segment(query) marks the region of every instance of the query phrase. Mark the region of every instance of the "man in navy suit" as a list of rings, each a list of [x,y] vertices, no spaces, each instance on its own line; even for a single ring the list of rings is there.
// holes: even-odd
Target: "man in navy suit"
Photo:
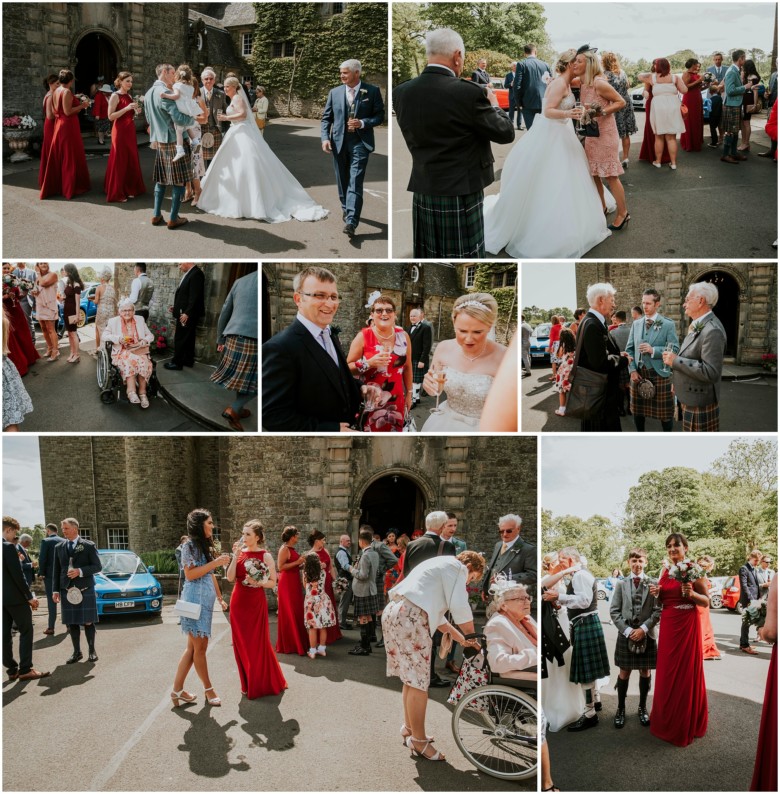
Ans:
[[[343,231],[352,239],[359,224],[363,202],[363,184],[369,156],[375,147],[373,128],[384,121],[384,103],[379,89],[361,80],[362,67],[360,61],[351,58],[340,65],[340,77],[342,85],[331,90],[321,120],[322,151],[332,154],[345,225]]]
[[[526,129],[531,130],[535,115],[541,113],[543,97],[546,89],[545,79],[552,77],[549,66],[544,62],[536,58],[536,45],[524,45],[525,58],[517,63],[514,84],[514,95],[516,106],[522,109],[522,114]]]
[[[740,593],[739,602],[743,607],[747,607],[751,601],[761,599],[760,583],[756,572],[762,556],[758,549],[753,549],[750,553],[746,562],[739,570]],[[742,622],[739,646],[741,651],[755,656],[757,652],[749,643],[749,624]]]
[[[38,574],[44,580],[44,584],[48,607],[48,628],[42,633],[53,636],[57,613],[57,605],[53,598],[54,547],[62,540],[58,534],[58,528],[56,524],[51,523],[46,525],[47,536],[41,540],[39,555],[39,565]]]
[[[205,278],[203,271],[192,262],[179,263],[179,270],[183,275],[174,296],[174,304],[170,309],[175,321],[174,348],[173,357],[163,365],[165,369],[182,370],[184,366],[193,367],[195,360],[197,325],[205,310],[204,296]]]

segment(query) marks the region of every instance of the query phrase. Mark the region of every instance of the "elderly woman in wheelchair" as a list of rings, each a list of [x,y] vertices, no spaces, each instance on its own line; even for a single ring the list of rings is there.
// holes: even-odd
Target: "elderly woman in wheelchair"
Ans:
[[[103,343],[111,343],[111,362],[118,370],[127,388],[127,396],[130,403],[139,404],[144,409],[149,407],[147,392],[147,386],[153,371],[153,365],[149,352],[149,345],[154,340],[154,336],[147,326],[143,317],[135,314],[134,304],[128,299],[123,299],[118,306],[119,315],[109,320],[102,335]]]
[[[499,577],[491,586],[490,590],[493,595],[493,605],[495,610],[484,629],[490,668],[495,676],[528,681],[537,681],[538,632],[536,623],[530,614],[532,600],[525,585]]]

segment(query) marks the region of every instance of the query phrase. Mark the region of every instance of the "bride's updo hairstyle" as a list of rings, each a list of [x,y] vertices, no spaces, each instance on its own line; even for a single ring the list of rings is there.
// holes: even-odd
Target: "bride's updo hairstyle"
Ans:
[[[452,321],[454,322],[459,314],[464,313],[476,320],[483,323],[489,327],[495,325],[498,313],[498,303],[492,295],[485,293],[471,293],[459,297],[455,301],[452,312]]]
[[[241,84],[237,77],[233,76],[228,76],[224,82],[224,86],[232,86],[238,89]]]
[[[575,49],[569,49],[561,53],[556,64],[556,70],[559,74],[563,74],[576,57],[577,53]]]

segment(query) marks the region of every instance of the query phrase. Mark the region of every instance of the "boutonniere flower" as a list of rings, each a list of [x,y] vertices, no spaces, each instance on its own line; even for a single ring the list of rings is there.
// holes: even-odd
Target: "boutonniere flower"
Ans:
[[[361,98],[364,98],[367,94],[367,89],[360,88],[362,89],[359,90],[359,94]]]
[[[699,321],[695,321],[697,322],[692,323],[690,327],[690,332],[694,333],[697,337],[703,329],[705,324]]]
[[[339,335],[341,331],[340,327],[335,325],[331,325],[330,327],[331,335]]]
[[[663,325],[663,321],[659,319],[655,321],[654,320],[653,326],[656,330],[660,329]]]
[[[84,551],[84,545],[80,543],[74,548],[74,552],[79,552]]]

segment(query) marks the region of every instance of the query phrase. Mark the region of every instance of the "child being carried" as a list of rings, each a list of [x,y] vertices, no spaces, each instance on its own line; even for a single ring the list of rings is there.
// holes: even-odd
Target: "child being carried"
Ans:
[[[202,109],[194,97],[195,87],[195,79],[189,66],[183,65],[178,68],[174,84],[171,91],[162,93],[163,98],[175,101],[178,110],[186,115],[196,117],[202,113]],[[177,161],[185,156],[183,144],[183,132],[187,130],[194,152],[200,145],[201,130],[199,124],[195,123],[190,127],[186,127],[176,124],[174,125],[176,134],[176,153],[172,161]]]

